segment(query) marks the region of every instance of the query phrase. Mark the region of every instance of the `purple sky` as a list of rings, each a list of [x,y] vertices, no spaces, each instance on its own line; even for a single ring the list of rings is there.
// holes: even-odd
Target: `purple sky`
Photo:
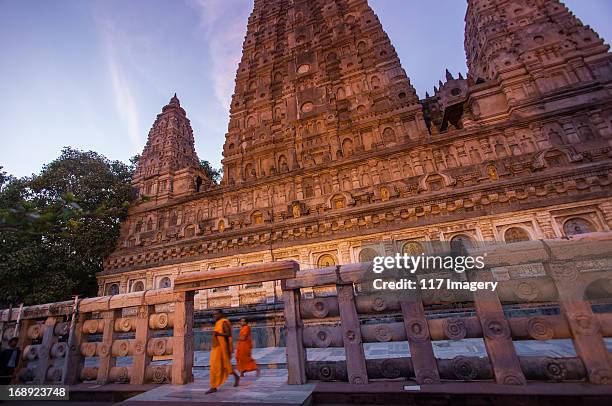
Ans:
[[[198,155],[219,167],[235,73],[252,0],[0,0],[0,164],[7,171],[17,176],[29,175],[57,156],[64,145],[100,152],[111,159],[126,160],[143,149],[148,131],[156,116],[176,91],[192,122]],[[463,44],[463,31],[466,2],[461,0],[369,0],[399,53],[402,64],[420,96],[433,89],[448,67],[453,73],[466,71]],[[566,5],[586,23],[594,27],[605,40],[612,38],[612,26],[608,21],[612,14],[612,0],[567,0]]]

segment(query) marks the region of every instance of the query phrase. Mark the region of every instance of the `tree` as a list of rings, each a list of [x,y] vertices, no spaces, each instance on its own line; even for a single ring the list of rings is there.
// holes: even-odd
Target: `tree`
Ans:
[[[223,174],[223,169],[216,169],[211,165],[209,161],[205,160],[200,160],[200,164],[202,169],[211,181],[215,183],[215,184],[219,184]]]
[[[91,296],[97,294],[96,273],[102,270],[103,261],[113,250],[119,234],[120,221],[126,216],[132,194],[130,182],[132,173],[130,166],[118,161],[112,161],[94,152],[85,152],[65,147],[58,158],[44,167],[40,173],[29,178],[16,179],[2,174],[0,186],[0,287],[0,306],[22,302],[27,304],[66,300],[75,294]]]

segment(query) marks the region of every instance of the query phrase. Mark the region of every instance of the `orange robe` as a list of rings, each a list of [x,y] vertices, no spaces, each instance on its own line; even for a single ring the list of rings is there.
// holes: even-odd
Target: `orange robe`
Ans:
[[[236,354],[237,368],[241,373],[244,372],[254,371],[257,370],[257,366],[254,360],[251,355],[252,345],[251,328],[247,325],[241,328],[239,336],[240,338],[237,345]]]
[[[231,357],[232,349],[232,338],[230,337],[213,336],[212,343],[212,348],[210,356],[210,384],[211,388],[218,388],[227,380],[228,375],[232,373]],[[227,319],[222,318],[215,323],[214,331],[220,333],[224,333],[224,323],[228,323],[230,333],[231,331],[231,326]]]

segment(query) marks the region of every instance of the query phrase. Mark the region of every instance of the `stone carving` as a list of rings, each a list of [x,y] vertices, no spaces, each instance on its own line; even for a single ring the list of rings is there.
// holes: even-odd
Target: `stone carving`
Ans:
[[[460,340],[466,338],[467,332],[467,328],[463,320],[456,318],[449,318],[444,320],[444,332],[447,338],[453,340]]]
[[[417,319],[412,319],[405,322],[407,327],[406,331],[409,340],[415,342],[423,342],[429,338],[427,327],[425,320]]]
[[[478,365],[474,361],[467,357],[461,356],[457,356],[452,361],[452,367],[455,375],[457,379],[467,381],[476,379],[478,376]]]
[[[552,326],[546,319],[539,317],[533,317],[528,320],[527,326],[527,331],[530,336],[531,337],[538,340],[548,340],[554,338],[554,331]]]
[[[508,326],[506,320],[497,318],[492,318],[486,319],[482,320],[483,330],[486,337],[497,340],[510,338],[510,331]]]

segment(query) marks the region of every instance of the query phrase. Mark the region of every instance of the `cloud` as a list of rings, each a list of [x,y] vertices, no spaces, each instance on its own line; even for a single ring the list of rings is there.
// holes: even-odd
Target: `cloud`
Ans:
[[[187,4],[198,13],[200,20],[199,32],[208,47],[210,66],[209,74],[212,81],[215,97],[224,110],[228,110],[231,102],[231,97],[234,91],[235,75],[241,57],[243,40],[246,33],[247,18],[252,8],[252,2],[243,0],[187,0]]]
[[[124,37],[110,22],[99,20],[98,25],[102,42],[102,49],[106,63],[107,71],[111,81],[115,105],[117,112],[123,123],[126,127],[128,136],[132,145],[134,151],[140,151],[143,142],[139,127],[139,116],[134,99],[132,88],[128,79],[121,67],[122,66],[118,44],[124,43]]]

